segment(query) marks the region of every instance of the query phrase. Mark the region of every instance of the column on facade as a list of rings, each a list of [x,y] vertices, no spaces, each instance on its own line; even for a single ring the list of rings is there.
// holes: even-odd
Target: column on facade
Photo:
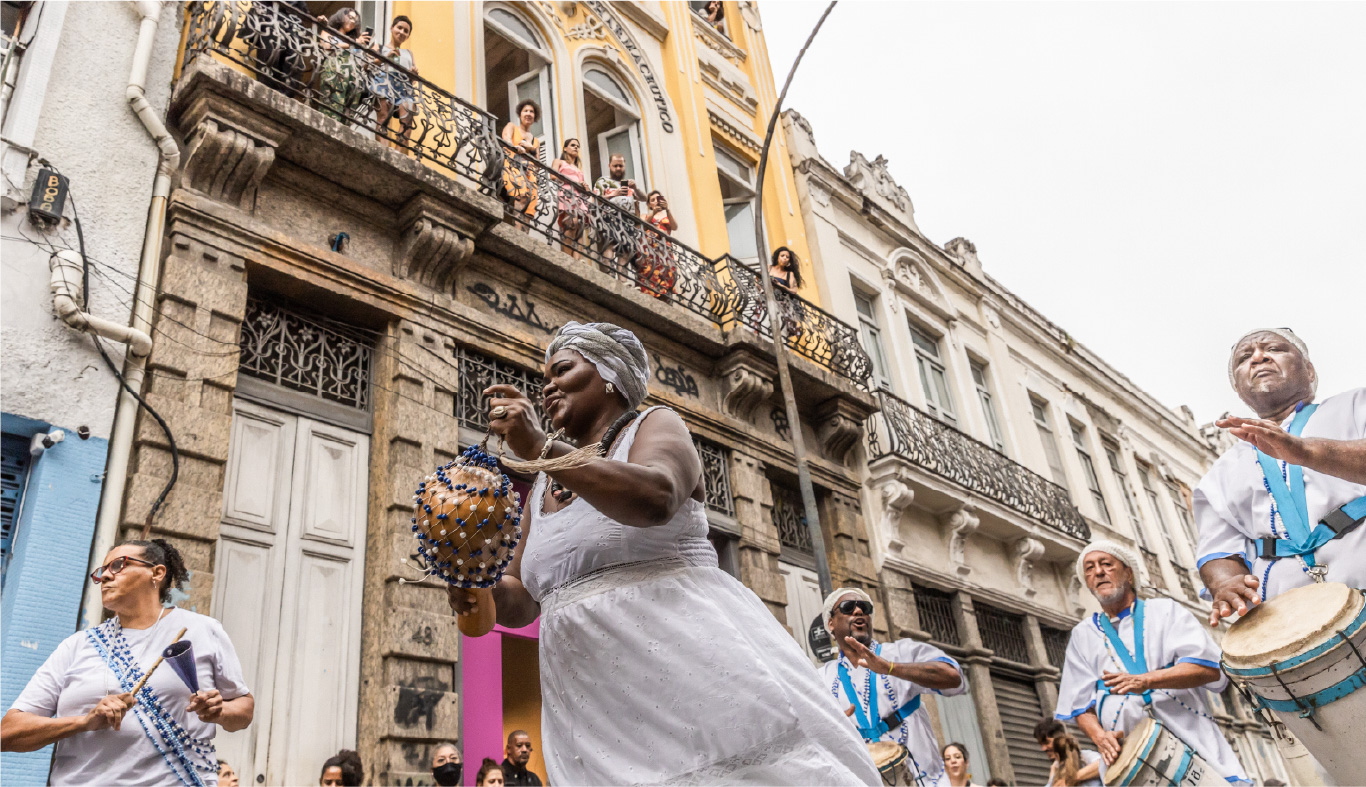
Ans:
[[[781,622],[786,619],[785,609],[788,602],[785,584],[777,564],[781,549],[777,528],[772,516],[772,496],[762,460],[757,456],[744,451],[742,445],[732,447],[730,470],[736,517],[742,533],[736,548],[741,581],[758,595]]]
[[[1034,614],[1025,614],[1024,619],[1024,628],[1027,647],[1031,666],[1039,670],[1035,677],[1035,683],[1044,712],[1051,714],[1057,703],[1059,682],[1061,671],[1050,663],[1044,642],[1040,622]]]
[[[954,593],[953,613],[966,652],[959,660],[967,675],[979,723],[988,764],[993,775],[1013,784],[1015,779],[990,670],[990,651],[984,646],[978,626],[972,598],[965,592]]]

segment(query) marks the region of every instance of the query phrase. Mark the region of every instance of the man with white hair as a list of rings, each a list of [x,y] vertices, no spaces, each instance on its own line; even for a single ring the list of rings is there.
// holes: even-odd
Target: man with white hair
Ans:
[[[1148,711],[1191,747],[1223,778],[1232,783],[1249,781],[1243,769],[1210,713],[1205,692],[1222,692],[1228,681],[1219,668],[1220,650],[1194,615],[1170,598],[1140,599],[1137,593],[1140,562],[1130,547],[1101,539],[1086,546],[1077,559],[1076,574],[1101,604],[1102,610],[1077,624],[1070,635],[1055,713],[1056,719],[1075,722],[1090,738],[1102,756],[1105,766],[1112,765],[1122,749],[1124,735],[1134,730]]]
[[[1213,602],[1209,625],[1281,593],[1320,579],[1366,589],[1366,469],[1366,388],[1357,388],[1315,403],[1317,374],[1302,340],[1287,328],[1254,331],[1243,336],[1232,348],[1228,367],[1229,381],[1239,396],[1259,416],[1255,419],[1228,417],[1216,423],[1242,441],[1221,455],[1193,492],[1193,508],[1199,530],[1198,567]]]
[[[942,757],[920,696],[927,691],[947,696],[962,694],[967,689],[957,662],[937,647],[907,639],[886,643],[875,642],[872,632],[873,600],[864,590],[846,587],[837,589],[825,598],[822,617],[841,653],[838,659],[821,666],[821,676],[838,704],[853,721],[866,742],[883,740],[900,743],[909,750],[910,768],[917,784],[934,787],[947,784]]]

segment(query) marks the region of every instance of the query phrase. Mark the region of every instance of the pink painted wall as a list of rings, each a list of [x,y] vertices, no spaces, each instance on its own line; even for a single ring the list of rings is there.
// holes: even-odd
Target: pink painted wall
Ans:
[[[472,786],[483,758],[488,756],[500,762],[504,758],[503,718],[502,637],[507,636],[534,639],[539,638],[539,619],[528,626],[517,629],[496,626],[491,634],[479,638],[462,637],[462,732],[461,749],[465,764],[462,782],[468,787]]]

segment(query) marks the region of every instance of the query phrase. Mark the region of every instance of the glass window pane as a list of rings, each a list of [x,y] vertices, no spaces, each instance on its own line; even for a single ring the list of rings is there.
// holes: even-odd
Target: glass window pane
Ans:
[[[1047,428],[1048,424],[1048,418],[1043,403],[1031,398],[1031,408],[1035,421]]]
[[[914,326],[910,329],[914,344],[921,350],[925,352],[935,359],[939,359],[939,352],[937,342],[926,335]]]
[[[987,384],[985,370],[984,366],[980,363],[976,361],[970,361],[970,367],[974,383],[983,389],[987,388]]]
[[[540,49],[539,39],[530,27],[515,15],[508,11],[496,8],[489,11],[489,18],[495,21],[509,32],[521,40],[519,41],[525,48]]]
[[[935,392],[930,383],[927,371],[928,361],[922,357],[917,356],[917,364],[924,394],[926,398],[927,405],[932,413],[937,411],[937,407],[938,403]]]
[[[861,334],[865,350],[869,353],[872,363],[874,376],[879,382],[887,380],[885,357],[881,346],[880,333],[874,326],[865,321],[860,320]]]
[[[932,374],[938,396],[939,404],[945,417],[952,419],[954,410],[946,375],[943,369],[938,367],[932,367]]]
[[[870,318],[874,318],[873,306],[871,301],[868,297],[856,292],[854,294],[856,309],[859,314]]]
[[[752,260],[758,257],[756,242],[752,203],[747,201],[725,204],[725,213],[731,254],[737,258]]]
[[[625,179],[637,179],[635,153],[631,138],[629,127],[608,134],[604,137],[608,155],[608,162],[614,155],[621,155],[625,162]]]
[[[542,139],[544,132],[544,122],[547,117],[546,108],[543,104],[543,82],[546,73],[542,71],[535,76],[516,83],[516,101],[514,107],[525,100],[533,100],[541,110],[540,115],[531,127],[531,133],[538,139]],[[545,146],[551,147],[548,141]]]
[[[606,97],[613,99],[629,107],[634,108],[635,103],[624,89],[617,83],[615,79],[600,69],[588,69],[584,75],[585,82],[593,86]]]
[[[752,186],[753,180],[750,167],[725,150],[721,145],[715,145],[714,150],[718,168],[727,174],[744,183]]]

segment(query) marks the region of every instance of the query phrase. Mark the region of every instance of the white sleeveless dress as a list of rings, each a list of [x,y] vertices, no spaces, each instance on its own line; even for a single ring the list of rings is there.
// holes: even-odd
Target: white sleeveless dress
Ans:
[[[755,594],[717,567],[702,503],[689,498],[668,524],[651,528],[630,527],[608,518],[579,497],[559,512],[543,513],[546,476],[541,474],[530,496],[531,526],[521,565],[522,582],[541,606],[539,651],[542,698],[542,736],[549,783],[557,785],[656,784],[874,785],[882,783],[865,746],[825,690],[808,658]],[[618,442],[610,458],[625,462],[641,422],[657,408],[651,408],[634,420]]]

